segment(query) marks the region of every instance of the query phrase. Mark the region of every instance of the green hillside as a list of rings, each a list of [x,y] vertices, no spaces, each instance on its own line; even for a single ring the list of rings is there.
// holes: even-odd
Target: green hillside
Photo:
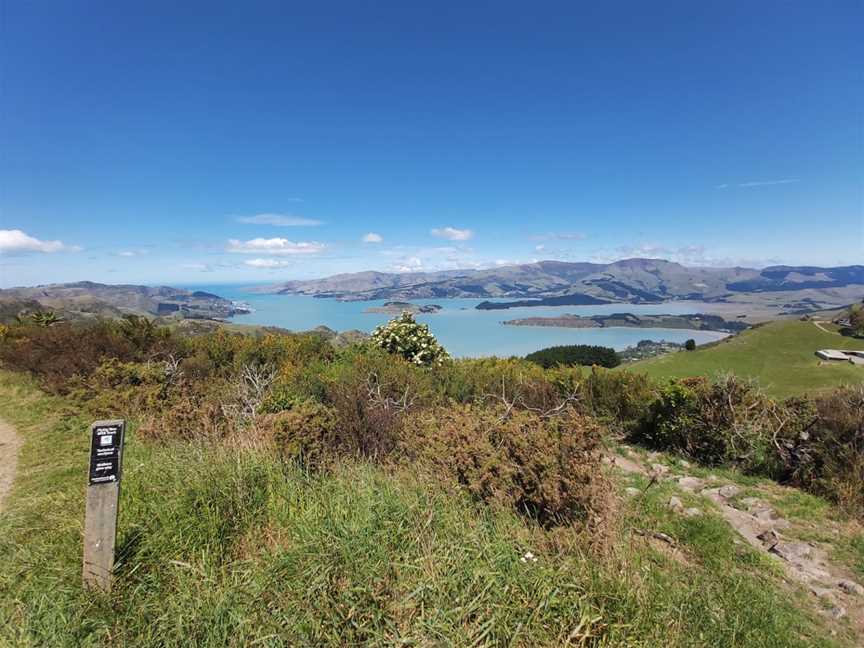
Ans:
[[[795,320],[773,322],[745,332],[714,345],[691,352],[682,352],[641,361],[627,367],[635,371],[641,371],[654,378],[676,378],[699,375],[710,375],[730,371],[742,376],[754,377],[769,394],[779,397],[824,390],[844,384],[864,382],[864,366],[856,366],[846,363],[821,363],[814,351],[823,348],[843,348],[864,350],[864,340],[857,340],[822,330],[812,323]]]

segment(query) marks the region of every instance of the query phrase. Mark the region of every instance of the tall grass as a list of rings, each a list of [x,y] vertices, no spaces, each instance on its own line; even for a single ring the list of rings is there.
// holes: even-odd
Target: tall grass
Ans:
[[[52,415],[63,402],[38,396],[15,377],[0,373],[0,415],[16,424],[26,439],[19,479],[0,526],[0,646],[336,646],[367,645],[658,646],[834,646],[814,620],[797,609],[778,588],[773,571],[735,542],[732,531],[712,515],[688,521],[671,515],[662,504],[668,494],[658,489],[622,510],[620,536],[602,556],[588,550],[574,527],[544,530],[507,509],[480,505],[413,471],[384,469],[365,462],[349,462],[315,475],[256,450],[235,451],[181,442],[158,446],[140,443],[132,426],[126,451],[115,586],[109,597],[87,593],[80,587],[80,553],[87,452],[86,420]],[[631,531],[635,528],[657,528],[678,539],[681,556],[670,555]]]

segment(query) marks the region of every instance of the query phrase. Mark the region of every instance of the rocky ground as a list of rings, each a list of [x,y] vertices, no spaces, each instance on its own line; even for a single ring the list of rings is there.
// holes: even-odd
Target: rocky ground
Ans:
[[[864,645],[864,566],[860,562],[860,554],[848,553],[850,538],[863,538],[861,525],[840,515],[824,502],[795,489],[783,487],[767,480],[758,480],[726,471],[709,471],[683,460],[622,445],[608,460],[622,473],[625,496],[630,499],[645,497],[651,489],[663,489],[665,506],[675,514],[687,517],[718,514],[738,533],[740,543],[746,543],[778,568],[791,595],[804,595],[803,600],[825,616],[832,633],[849,633]],[[665,545],[665,551],[679,560],[687,560],[675,539],[666,534],[644,531],[654,544]]]

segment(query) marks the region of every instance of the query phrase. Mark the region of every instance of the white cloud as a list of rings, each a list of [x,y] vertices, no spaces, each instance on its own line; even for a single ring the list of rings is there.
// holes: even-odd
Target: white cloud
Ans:
[[[796,183],[801,180],[795,179],[782,179],[780,180],[758,181],[754,181],[742,183],[737,186],[742,187],[751,187],[766,186],[787,184]]]
[[[242,241],[235,239],[229,239],[227,251],[233,253],[284,255],[311,254],[318,254],[326,248],[325,244],[316,241],[302,242],[294,242],[284,238],[258,238]]]
[[[740,183],[734,186],[745,188],[754,187],[780,185],[796,183],[800,182],[800,179],[782,179],[778,180],[756,181],[751,181]],[[731,185],[727,183],[716,185],[715,189],[728,189]]]
[[[587,238],[586,234],[578,232],[546,232],[548,233],[534,235],[530,237],[533,240],[539,241],[558,240],[583,240]]]
[[[369,232],[362,237],[362,242],[367,243],[375,243],[375,244],[383,242],[383,237],[379,234],[373,232]]]
[[[211,272],[212,269],[209,265],[201,263],[188,263],[181,266],[183,269],[199,271],[200,272]]]
[[[260,258],[253,259],[244,261],[244,264],[251,267],[258,268],[268,269],[286,267],[292,264],[290,261],[274,259]]]
[[[701,245],[668,246],[650,243],[641,243],[636,245],[627,245],[609,249],[596,250],[591,256],[590,260],[599,263],[608,263],[625,259],[636,258],[645,258],[660,259],[675,262],[690,267],[716,267],[725,268],[738,266],[743,267],[757,268],[782,263],[777,259],[757,259],[720,255],[707,249]]]
[[[118,256],[127,257],[133,257],[137,255],[134,251],[122,251],[118,253],[117,252]]]
[[[10,254],[31,252],[48,253],[53,253],[67,251],[80,251],[81,247],[68,245],[58,240],[50,241],[44,241],[28,235],[24,232],[15,228],[14,230],[0,230],[0,254]]]
[[[286,214],[270,213],[263,213],[251,216],[238,217],[237,221],[245,224],[268,225],[285,227],[298,226],[317,226],[322,224],[322,221],[303,217]]]
[[[434,236],[454,241],[465,241],[471,239],[475,233],[469,229],[459,229],[448,226],[449,227],[431,229],[430,233]]]
[[[545,249],[545,245],[543,244],[539,244],[535,246],[535,251],[540,252],[544,251]]]
[[[393,267],[396,272],[418,272],[423,270],[423,262],[419,257],[413,256],[404,259]]]

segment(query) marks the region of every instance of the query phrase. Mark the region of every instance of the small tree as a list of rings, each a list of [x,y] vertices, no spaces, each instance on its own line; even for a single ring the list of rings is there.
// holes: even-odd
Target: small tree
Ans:
[[[412,314],[406,311],[386,324],[378,327],[372,332],[371,339],[372,344],[389,352],[400,355],[407,360],[417,365],[426,366],[443,363],[449,356],[445,349],[440,345],[430,331],[427,325],[416,322]]]
[[[687,339],[684,346],[687,351],[694,351],[696,348],[696,343],[694,339]]]
[[[864,305],[859,306],[854,306],[850,309],[849,316],[849,327],[853,335],[860,337],[864,337]]]

